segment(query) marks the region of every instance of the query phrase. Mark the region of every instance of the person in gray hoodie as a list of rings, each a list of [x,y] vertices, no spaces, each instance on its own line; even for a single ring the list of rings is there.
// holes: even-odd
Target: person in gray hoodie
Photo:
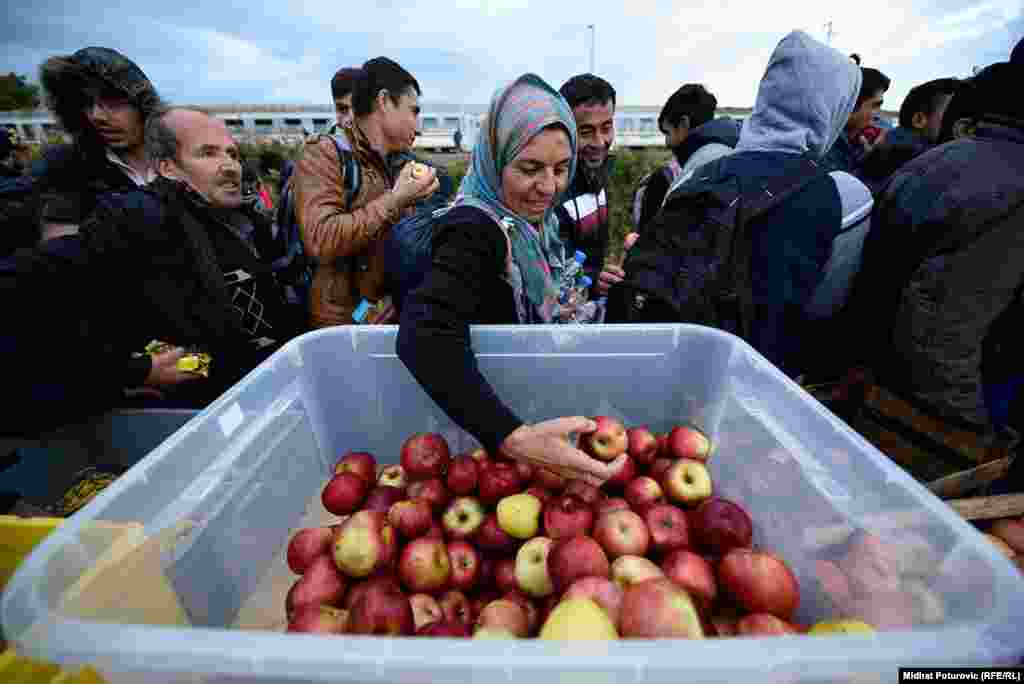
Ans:
[[[752,345],[783,371],[794,377],[828,365],[828,321],[845,303],[851,283],[860,265],[860,255],[873,203],[868,187],[846,172],[828,172],[821,161],[844,130],[861,88],[861,70],[846,56],[797,30],[783,38],[773,53],[759,87],[754,109],[743,125],[736,149],[729,155],[695,173],[690,183],[715,183],[735,177],[743,194],[760,192],[772,179],[793,173],[808,157],[822,166],[822,174],[751,225],[753,240],[751,274],[755,311]],[[718,179],[704,175],[708,168],[714,168]]]

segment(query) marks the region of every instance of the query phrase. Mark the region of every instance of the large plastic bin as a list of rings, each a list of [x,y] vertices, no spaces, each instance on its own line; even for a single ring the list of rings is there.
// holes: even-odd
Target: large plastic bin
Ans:
[[[292,530],[324,520],[318,497],[336,457],[347,449],[370,450],[384,463],[397,461],[401,440],[415,431],[440,431],[457,452],[475,445],[427,398],[395,354],[395,327],[338,328],[310,333],[294,340],[162,444],[42,543],[17,572],[2,601],[3,629],[25,655],[63,664],[92,662],[110,682],[279,682],[318,681],[435,684],[446,682],[609,683],[895,681],[897,667],[1015,663],[1024,653],[1024,579],[981,535],[736,337],[699,326],[479,327],[472,334],[481,369],[520,417],[531,422],[566,415],[608,414],[661,431],[690,420],[710,433],[717,445],[710,467],[720,493],[741,501],[755,517],[755,544],[776,550],[795,568],[804,590],[797,620],[808,623],[833,615],[811,582],[813,563],[853,528],[863,527],[890,537],[916,533],[913,560],[920,560],[922,538],[933,557],[922,570],[942,593],[946,610],[942,623],[871,635],[572,643],[330,637],[281,634],[284,594],[292,580],[282,554]]]

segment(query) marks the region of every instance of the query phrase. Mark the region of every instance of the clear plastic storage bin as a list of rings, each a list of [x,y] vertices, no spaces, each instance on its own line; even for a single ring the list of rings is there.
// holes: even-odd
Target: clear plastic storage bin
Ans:
[[[368,450],[382,463],[397,462],[401,442],[413,431],[439,431],[457,452],[476,446],[425,395],[395,354],[395,327],[343,327],[313,332],[294,340],[179,430],[44,541],[24,562],[2,598],[3,630],[25,656],[62,664],[94,664],[109,682],[381,682],[407,684],[454,682],[607,683],[895,681],[898,666],[1014,664],[1024,655],[1024,578],[979,533],[735,336],[699,326],[478,327],[472,333],[480,367],[507,403],[527,422],[567,415],[610,415],[660,432],[686,420],[708,431],[716,445],[710,464],[718,493],[744,503],[755,520],[754,543],[782,554],[801,580],[802,598],[795,620],[808,624],[834,615],[813,579],[814,564],[857,528],[876,532],[907,550],[903,562],[942,598],[943,612],[907,629],[866,635],[567,643],[284,635],[284,596],[294,579],[283,559],[292,531],[325,520],[319,496],[335,459],[347,449]]]

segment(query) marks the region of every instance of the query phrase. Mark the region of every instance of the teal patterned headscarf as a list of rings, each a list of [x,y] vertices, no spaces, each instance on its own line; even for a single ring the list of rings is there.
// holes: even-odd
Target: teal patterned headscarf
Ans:
[[[460,187],[456,204],[473,205],[485,210],[505,225],[511,244],[512,262],[506,276],[516,293],[518,305],[524,296],[534,311],[520,312],[520,322],[528,322],[537,318],[547,323],[554,321],[558,308],[559,284],[565,262],[564,246],[559,238],[558,223],[552,207],[546,211],[541,225],[536,227],[504,205],[501,199],[501,180],[504,169],[542,130],[553,125],[562,125],[568,132],[571,150],[569,173],[570,185],[576,169],[577,131],[572,110],[560,93],[535,74],[525,74],[496,92],[492,99],[486,121],[486,129],[481,131],[473,151],[471,168]]]

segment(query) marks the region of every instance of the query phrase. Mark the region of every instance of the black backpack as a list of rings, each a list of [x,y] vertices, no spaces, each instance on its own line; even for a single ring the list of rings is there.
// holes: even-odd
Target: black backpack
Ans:
[[[622,265],[627,277],[610,289],[606,321],[612,323],[694,323],[722,329],[749,339],[754,317],[751,271],[752,244],[751,223],[828,171],[807,156],[791,172],[771,181],[756,193],[740,193],[737,178],[723,174],[722,167],[728,156],[700,168],[691,179],[668,197],[661,211],[648,223]]]
[[[285,289],[288,302],[308,310],[309,293],[312,283],[316,265],[315,259],[305,254],[301,229],[295,212],[295,196],[293,184],[294,162],[286,161],[282,166],[279,188],[279,200],[276,216],[277,231],[276,238],[281,244],[277,252],[282,254],[272,265],[278,281]],[[340,136],[328,136],[335,145],[344,174],[346,211],[349,211],[361,185],[361,170],[347,140]]]

